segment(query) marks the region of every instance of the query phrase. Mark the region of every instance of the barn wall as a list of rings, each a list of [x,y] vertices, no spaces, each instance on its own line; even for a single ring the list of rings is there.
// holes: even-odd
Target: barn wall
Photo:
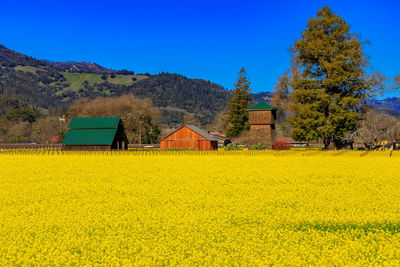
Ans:
[[[249,123],[252,124],[275,124],[275,120],[276,114],[275,110],[256,110],[252,111],[249,111]]]
[[[127,150],[128,148],[128,143],[129,143],[125,133],[124,128],[121,121],[120,120],[117,131],[112,144],[112,149]]]
[[[175,132],[163,139],[170,140],[170,139],[177,140],[184,140],[186,139],[197,140],[199,139],[206,140],[206,139],[197,133],[186,127],[184,127]]]
[[[160,149],[162,150],[173,149],[185,149],[189,148],[201,150],[209,150],[216,149],[218,148],[217,141],[213,142],[216,144],[212,144],[212,142],[208,140],[162,140],[160,145]]]
[[[62,148],[65,150],[69,150],[88,151],[109,151],[111,150],[111,146],[109,145],[66,145]]]
[[[213,150],[218,150],[219,145],[219,141],[210,141],[211,147]],[[222,146],[223,148],[223,145]]]
[[[211,141],[200,135],[191,129],[186,127],[183,127],[160,141],[160,150],[175,149],[190,149],[207,150],[218,149],[218,141]]]

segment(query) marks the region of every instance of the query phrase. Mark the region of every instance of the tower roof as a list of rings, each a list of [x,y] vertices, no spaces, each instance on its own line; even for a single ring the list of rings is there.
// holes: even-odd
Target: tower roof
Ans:
[[[276,110],[278,109],[264,102],[261,102],[247,109],[250,110]]]

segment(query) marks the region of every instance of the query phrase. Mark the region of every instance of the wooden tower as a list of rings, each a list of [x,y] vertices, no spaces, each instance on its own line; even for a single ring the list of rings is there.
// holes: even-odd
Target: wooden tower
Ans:
[[[268,149],[272,149],[272,146],[276,139],[275,122],[276,124],[276,113],[277,109],[265,103],[261,102],[253,106],[248,109],[249,114],[250,134],[257,137],[257,140],[266,145]]]

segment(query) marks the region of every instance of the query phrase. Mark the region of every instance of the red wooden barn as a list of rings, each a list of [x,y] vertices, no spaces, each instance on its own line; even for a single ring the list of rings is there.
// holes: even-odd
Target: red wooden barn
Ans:
[[[161,140],[160,146],[161,150],[174,149],[187,149],[210,150],[214,150],[218,149],[218,140],[214,137],[203,130],[193,125],[184,125],[179,128]]]

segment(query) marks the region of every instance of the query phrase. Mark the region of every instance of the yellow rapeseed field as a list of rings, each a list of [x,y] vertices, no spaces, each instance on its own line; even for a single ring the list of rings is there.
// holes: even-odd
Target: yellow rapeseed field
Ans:
[[[345,264],[362,266],[379,264],[400,265],[400,154],[385,152],[368,153],[356,152],[222,152],[174,152],[72,153],[34,152],[0,153],[0,265],[221,265],[341,265]]]

